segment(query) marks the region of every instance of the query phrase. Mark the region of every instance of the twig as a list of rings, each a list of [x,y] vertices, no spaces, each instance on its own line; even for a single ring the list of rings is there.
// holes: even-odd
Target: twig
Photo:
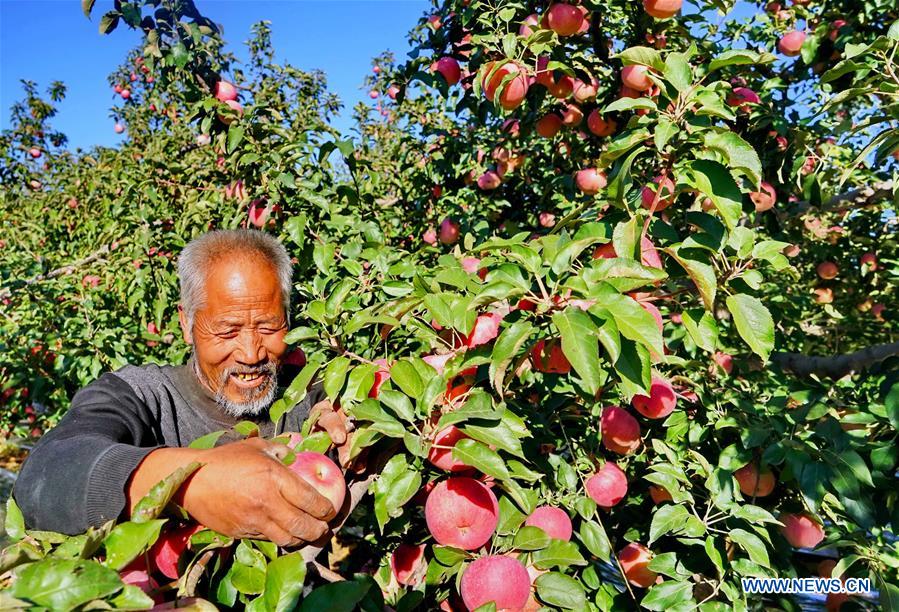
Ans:
[[[795,353],[774,353],[770,360],[786,372],[794,374],[800,377],[815,375],[833,379],[838,379],[851,373],[861,371],[891,357],[899,355],[899,342],[876,345],[848,354],[825,356],[814,356]]]

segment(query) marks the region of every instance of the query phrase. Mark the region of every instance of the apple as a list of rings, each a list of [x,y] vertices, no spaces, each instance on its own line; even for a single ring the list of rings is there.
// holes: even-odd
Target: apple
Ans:
[[[817,265],[816,271],[819,277],[824,280],[833,280],[839,273],[839,268],[834,262],[828,261],[824,261]]]
[[[436,231],[432,228],[428,228],[424,233],[422,237],[423,242],[432,246],[436,245],[437,241],[437,235]]]
[[[130,98],[131,94],[130,90],[128,89],[122,89],[121,93],[120,94],[121,98],[126,100]]]
[[[618,559],[626,578],[632,585],[643,588],[647,588],[655,584],[658,574],[647,567],[652,558],[652,553],[648,548],[641,544],[635,542],[631,542],[618,552]]]
[[[588,102],[596,97],[599,83],[596,79],[591,79],[589,83],[578,79],[574,81],[573,94],[575,100],[580,103]]]
[[[576,172],[575,177],[575,183],[578,189],[583,193],[587,195],[594,195],[607,186],[607,179],[605,174],[595,168],[585,168]]]
[[[600,506],[604,508],[609,508],[619,503],[627,493],[628,487],[626,475],[615,463],[608,461],[587,480],[585,486],[586,491],[590,498]]]
[[[588,116],[587,121],[587,125],[590,132],[599,137],[606,137],[612,135],[615,131],[617,127],[617,123],[612,119],[607,119],[602,116],[598,109],[594,109]]]
[[[470,466],[453,457],[452,449],[458,441],[469,437],[454,425],[450,425],[440,430],[434,437],[432,445],[428,453],[428,460],[435,466],[449,472],[458,472],[470,469]]]
[[[390,85],[387,90],[387,95],[393,100],[395,100],[397,95],[400,91],[399,87],[395,85]]]
[[[228,100],[223,103],[239,117],[243,115],[243,107],[239,102],[232,100]],[[218,119],[226,125],[230,125],[235,119],[234,115],[229,113],[227,114],[218,114]]]
[[[282,360],[282,365],[288,365],[300,368],[305,367],[307,360],[304,352],[301,348],[296,348],[285,355]]]
[[[580,29],[584,20],[584,14],[580,11],[578,7],[570,4],[557,2],[550,5],[545,16],[548,27],[560,37],[566,37],[576,34]]]
[[[36,147],[32,147],[29,151],[30,156],[34,159],[37,159],[41,157],[42,153],[40,149]]]
[[[771,470],[766,467],[760,471],[755,463],[749,463],[734,472],[734,476],[738,482],[741,492],[748,497],[766,497],[772,493],[776,484],[776,478]]]
[[[461,69],[458,61],[453,58],[448,56],[444,56],[432,64],[431,69],[434,71],[439,72],[450,86],[455,85],[461,78]]]
[[[502,183],[502,179],[495,171],[489,170],[478,177],[477,182],[479,189],[486,191],[496,190]]]
[[[553,339],[548,341],[541,339],[533,347],[530,354],[532,363],[537,370],[546,373],[552,373],[563,374],[567,373],[571,370],[571,366],[564,354],[559,340]]]
[[[494,494],[484,483],[469,477],[452,477],[437,484],[429,494],[425,506],[425,516],[428,529],[435,540],[441,545],[452,546],[466,550],[476,550],[488,542],[493,534],[498,523],[499,513],[498,503]]]
[[[878,261],[875,253],[867,252],[861,256],[860,261],[860,265],[867,266],[870,271],[873,271],[877,269]]]
[[[458,241],[460,232],[460,227],[458,223],[451,218],[447,217],[441,223],[439,229],[438,238],[441,243],[446,245],[450,245]]]
[[[386,381],[390,379],[390,369],[389,362],[385,359],[377,359],[373,362],[380,367],[374,372],[374,382],[369,392],[369,398],[377,398],[381,387]]]
[[[654,503],[654,504],[659,505],[666,501],[672,501],[672,497],[670,493],[665,489],[659,486],[653,485],[649,485],[649,492],[650,496]]]
[[[501,86],[503,90],[499,91],[499,105],[506,110],[513,110],[521,104],[527,94],[529,83],[526,73],[517,63],[510,61],[505,61],[499,65],[494,61],[487,65],[482,83],[482,88],[487,98],[492,101],[496,100],[497,92]],[[511,74],[511,79],[503,85],[503,81]]]
[[[754,205],[756,212],[762,212],[772,209],[776,201],[776,192],[773,186],[769,182],[762,181],[760,187],[760,191],[750,193],[750,198]]]
[[[322,454],[311,451],[303,451],[296,454],[294,462],[287,467],[310,485],[323,496],[330,500],[335,510],[339,512],[343,505],[347,490],[345,480],[341,469],[329,458]]]
[[[653,181],[654,187],[650,185],[644,186],[641,193],[641,202],[644,209],[651,210],[655,202],[655,211],[662,211],[672,204],[675,200],[675,184],[668,176],[657,176]],[[657,192],[658,194],[658,202],[656,203]]]
[[[465,346],[472,348],[491,342],[499,335],[500,324],[504,316],[496,312],[479,315],[476,319],[473,328],[465,340]]]
[[[660,257],[658,252],[649,238],[643,237],[641,240],[641,263],[645,266],[663,269]],[[595,248],[593,255],[593,259],[608,258],[614,258],[618,256],[615,251],[613,244],[610,242]]]
[[[119,94],[120,94],[123,89],[123,86],[119,84],[116,84],[114,87],[114,93]]]
[[[370,90],[369,93],[369,97],[372,99],[377,99],[379,96],[379,94],[377,90]]]
[[[536,132],[541,136],[545,138],[552,138],[559,132],[563,125],[563,119],[557,114],[552,112],[545,115],[538,120],[535,125]]]
[[[405,586],[414,586],[420,583],[424,578],[427,568],[427,564],[424,559],[425,545],[412,545],[403,543],[399,545],[395,551],[391,554],[390,563],[391,572],[399,584]]]
[[[519,36],[526,38],[533,34],[534,30],[539,29],[539,18],[537,14],[531,14],[523,21],[519,29]]]
[[[114,132],[118,134],[124,133],[125,129],[125,128],[122,124],[117,122],[114,126]]]
[[[717,351],[713,355],[713,360],[717,367],[719,367],[728,375],[732,374],[733,364],[733,357],[729,354]]]
[[[211,136],[208,134],[198,134],[195,141],[198,146],[205,146],[211,144]]]
[[[675,409],[677,402],[677,397],[671,384],[667,380],[653,375],[652,379],[649,396],[641,395],[635,395],[632,400],[632,404],[637,411],[645,417],[653,419],[663,418],[669,415]]]
[[[790,545],[795,548],[815,548],[824,538],[824,531],[821,525],[809,515],[805,513],[796,514],[786,513],[779,516],[780,521],[783,525],[781,532]]]
[[[467,610],[474,610],[493,602],[497,611],[508,611],[523,610],[531,594],[530,577],[524,565],[514,557],[503,555],[487,555],[477,559],[465,568],[460,583],[460,593]]]
[[[196,524],[182,527],[172,530],[163,531],[148,553],[153,564],[165,577],[176,580],[179,576],[178,564],[183,553],[188,547],[191,536],[206,528],[202,525]]]
[[[264,227],[270,215],[271,211],[262,200],[257,199],[250,203],[248,213],[250,222],[255,226],[259,228]]]
[[[762,99],[751,89],[744,87],[735,87],[727,97],[726,101],[728,105],[735,107],[744,112],[750,112],[752,104],[760,104]]]
[[[215,86],[214,94],[215,98],[222,102],[233,101],[237,100],[238,95],[238,91],[234,84],[225,80],[219,80]]]
[[[545,505],[537,507],[527,518],[524,525],[537,527],[543,530],[550,538],[568,541],[570,540],[573,532],[572,522],[568,514],[563,510],[557,507]]]
[[[831,24],[831,30],[828,36],[830,40],[835,42],[839,35],[841,29],[847,25],[848,25],[847,21],[842,19],[835,19]]]
[[[878,319],[882,321],[882,316],[885,309],[884,304],[879,303],[875,303],[872,307],[870,311],[873,316]]]
[[[828,304],[833,303],[834,299],[834,291],[830,288],[816,288],[814,290],[816,303],[823,304]]]
[[[637,64],[632,64],[624,67],[621,71],[621,78],[623,85],[637,92],[646,92],[653,86],[653,82],[648,75],[649,67]]]
[[[570,127],[577,126],[583,121],[583,113],[579,107],[570,103],[566,107],[563,113],[562,120],[563,124]]]
[[[556,219],[554,214],[547,211],[543,211],[538,214],[538,222],[541,227],[548,228],[552,228],[556,224]]]
[[[818,563],[817,568],[818,575],[823,578],[831,578],[834,570],[839,561],[832,559],[825,559]]]
[[[677,14],[681,8],[683,0],[643,0],[643,6],[646,13],[657,19],[667,19]]]
[[[780,52],[787,56],[792,57],[800,55],[802,46],[807,36],[805,32],[797,30],[793,30],[786,33],[778,42],[778,48]]]
[[[633,295],[630,296],[635,299],[642,308],[652,315],[655,322],[660,333],[663,332],[663,319],[660,311],[653,303],[646,301],[636,299]]]
[[[451,358],[455,356],[455,352],[447,352],[449,353],[427,355],[423,356],[422,360],[435,369],[439,374],[443,373],[446,364]]]
[[[626,410],[617,406],[610,406],[603,409],[601,420],[602,443],[608,450],[622,455],[626,455],[636,450],[641,445],[641,434],[639,422]]]

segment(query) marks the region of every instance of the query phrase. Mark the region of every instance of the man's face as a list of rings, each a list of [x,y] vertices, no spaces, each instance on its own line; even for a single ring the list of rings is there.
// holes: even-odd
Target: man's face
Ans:
[[[205,283],[206,304],[195,312],[193,330],[186,330],[186,319],[182,312],[182,327],[187,341],[193,344],[197,373],[202,383],[214,393],[219,404],[230,414],[236,417],[260,414],[272,404],[277,387],[277,368],[287,348],[283,340],[288,328],[282,304],[280,287],[273,267],[257,256],[235,256],[217,262],[211,267]]]

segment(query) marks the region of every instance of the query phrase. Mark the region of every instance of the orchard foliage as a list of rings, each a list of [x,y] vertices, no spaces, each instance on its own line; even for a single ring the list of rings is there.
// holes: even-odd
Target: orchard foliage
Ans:
[[[871,578],[880,599],[828,597],[830,607],[899,609],[897,573],[899,378],[895,344],[898,263],[896,201],[898,13],[888,0],[755,5],[703,2],[679,12],[677,1],[446,2],[412,29],[409,60],[380,55],[363,85],[375,102],[355,108],[357,139],[342,141],[326,122],[339,105],[321,76],[274,64],[267,24],[257,25],[245,68],[224,52],[219,29],[190,3],[147,2],[122,2],[99,20],[102,33],[123,24],[144,30],[144,43],[112,77],[114,118],[129,136],[120,148],[70,153],[48,124],[64,89],[56,84],[45,101],[31,83],[3,139],[3,215],[17,231],[3,238],[4,343],[0,365],[8,425],[28,434],[38,416],[51,424],[66,408],[68,396],[102,371],[151,358],[178,363],[188,351],[177,335],[175,254],[189,238],[211,227],[254,225],[278,233],[296,259],[298,302],[289,341],[304,350],[308,362],[273,408],[274,418],[302,399],[312,379],[355,420],[351,453],[379,472],[347,524],[308,572],[304,554],[200,530],[165,573],[154,541],[174,538],[177,521],[161,514],[173,487],[190,474],[175,474],[127,521],[75,538],[27,531],[11,505],[7,529],[16,542],[0,560],[12,597],[39,606],[72,608],[98,599],[118,608],[198,595],[217,606],[256,609],[540,609],[796,609],[793,599],[745,595],[740,578],[817,576],[822,560],[834,576]],[[332,442],[309,423],[294,451],[327,451]],[[62,594],[43,587],[59,581],[78,585]],[[136,571],[142,583],[121,586]]]

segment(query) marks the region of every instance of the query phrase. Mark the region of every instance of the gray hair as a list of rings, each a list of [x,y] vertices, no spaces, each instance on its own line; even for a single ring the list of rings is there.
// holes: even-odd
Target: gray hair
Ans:
[[[253,229],[235,229],[233,230],[217,230],[206,233],[190,241],[184,248],[178,258],[178,270],[181,306],[185,313],[189,327],[193,329],[194,318],[197,310],[204,307],[206,300],[205,283],[210,265],[228,256],[241,255],[257,255],[272,265],[279,280],[283,309],[289,325],[289,310],[292,285],[292,262],[284,245],[271,235],[262,231]]]

